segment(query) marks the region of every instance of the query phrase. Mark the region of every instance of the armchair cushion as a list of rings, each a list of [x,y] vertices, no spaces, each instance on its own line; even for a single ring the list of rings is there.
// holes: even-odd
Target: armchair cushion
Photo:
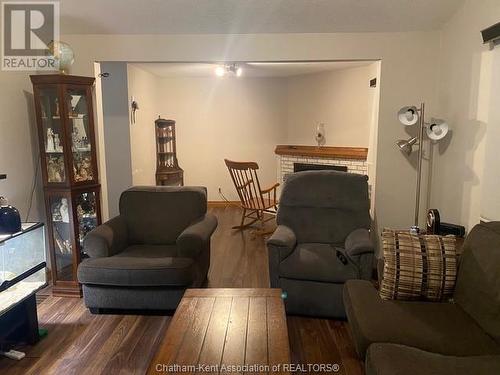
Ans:
[[[116,254],[122,251],[127,245],[127,230],[125,220],[120,216],[118,216],[95,228],[87,234],[84,240],[84,250],[91,258],[100,257],[108,257]]]
[[[166,246],[156,245],[136,245],[127,248],[122,252],[114,256],[86,259],[78,266],[78,278],[81,284],[89,284],[126,287],[165,286],[187,286],[192,283],[194,276],[194,263],[192,259],[188,258],[176,257],[177,249],[175,245]]]
[[[345,250],[349,256],[355,256],[367,253],[374,253],[374,248],[373,243],[370,238],[370,233],[367,229],[361,228],[353,231],[348,235],[345,241]]]
[[[217,227],[217,218],[211,214],[207,214],[189,226],[181,233],[177,239],[177,243],[179,256],[191,258],[196,256],[203,248],[205,248],[210,241],[210,237]]]
[[[356,266],[350,262],[343,264],[337,255],[337,251],[330,244],[312,243],[302,243],[297,245],[290,255],[279,264],[279,276],[291,279],[335,283],[342,283],[350,279],[355,279],[359,277],[358,270]]]

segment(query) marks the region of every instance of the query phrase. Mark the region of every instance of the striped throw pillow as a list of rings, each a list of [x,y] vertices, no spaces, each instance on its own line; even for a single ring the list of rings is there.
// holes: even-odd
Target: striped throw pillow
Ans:
[[[412,234],[408,231],[397,231],[386,229],[382,232],[383,244],[384,268],[380,291],[381,298],[387,300],[418,300],[441,301],[451,298],[454,291],[457,271],[456,236],[420,235]]]

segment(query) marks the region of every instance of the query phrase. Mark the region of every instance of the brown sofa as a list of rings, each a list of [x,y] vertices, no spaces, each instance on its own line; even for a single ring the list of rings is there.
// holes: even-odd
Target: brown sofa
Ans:
[[[366,372],[371,375],[396,374],[412,375],[423,374],[489,374],[500,373],[500,221],[475,226],[465,242],[453,302],[448,303],[391,301],[381,300],[376,289],[367,281],[353,280],[346,283],[344,291],[344,302],[357,352],[361,358],[366,358]]]

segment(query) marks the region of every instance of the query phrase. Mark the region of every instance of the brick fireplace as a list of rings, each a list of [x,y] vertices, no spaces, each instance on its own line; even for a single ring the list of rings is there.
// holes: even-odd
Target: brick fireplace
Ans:
[[[323,169],[322,166],[326,169],[335,169],[347,171],[349,173],[368,174],[368,169],[366,160],[368,150],[364,148],[338,147],[326,147],[282,145],[277,145],[275,152],[278,157],[278,169],[277,173],[279,182],[283,183],[287,175],[294,172],[300,163],[299,170],[310,169]]]

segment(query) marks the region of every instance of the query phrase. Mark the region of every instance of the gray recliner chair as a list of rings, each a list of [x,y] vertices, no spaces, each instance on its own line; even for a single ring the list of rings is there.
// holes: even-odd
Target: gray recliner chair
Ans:
[[[290,175],[286,181],[281,195],[277,218],[278,227],[267,243],[269,254],[269,267],[271,287],[281,288],[287,295],[285,303],[287,313],[314,316],[344,318],[345,314],[342,296],[343,285],[349,279],[370,279],[372,274],[374,250],[369,231],[371,221],[369,213],[369,202],[367,176],[334,171],[306,171]]]
[[[210,239],[217,226],[217,220],[214,215],[207,213],[207,198],[206,189],[201,187],[135,187],[122,192],[119,205],[120,215],[99,226],[87,234],[84,240],[84,251],[89,257],[78,266],[78,280],[82,284],[85,305],[93,312],[97,313],[104,309],[170,310],[176,308],[186,288],[201,286],[206,279],[210,263]]]

